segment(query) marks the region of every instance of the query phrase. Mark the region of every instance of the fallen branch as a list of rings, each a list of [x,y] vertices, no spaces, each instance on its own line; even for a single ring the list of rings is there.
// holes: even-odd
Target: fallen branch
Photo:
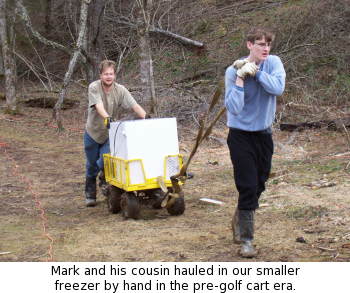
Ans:
[[[263,197],[263,199],[270,199],[274,198],[285,197],[289,195],[280,194],[279,195],[275,195]]]
[[[310,234],[317,233],[326,232],[330,230],[328,229],[304,229],[303,231],[306,233]]]
[[[312,189],[317,189],[327,187],[332,187],[336,185],[336,182],[313,182],[303,185],[306,186],[312,187]]]
[[[337,249],[334,249],[322,247],[317,247],[320,249],[324,251],[337,251]]]
[[[268,204],[259,204],[259,208],[264,207],[266,207],[270,205]]]
[[[330,155],[330,156],[324,158],[340,157],[342,157],[342,156],[350,154],[350,152],[347,152],[343,153],[334,155]]]
[[[324,120],[314,121],[299,123],[281,123],[280,126],[280,130],[283,131],[301,131],[308,128],[309,129],[318,129],[326,126],[327,127],[331,130],[338,130],[341,128],[350,127],[350,116],[346,117],[333,119],[328,119]]]

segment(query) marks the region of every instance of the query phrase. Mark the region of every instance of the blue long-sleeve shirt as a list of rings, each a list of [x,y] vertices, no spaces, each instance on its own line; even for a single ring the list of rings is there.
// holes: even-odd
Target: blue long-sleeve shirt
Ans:
[[[279,56],[269,55],[266,61],[262,62],[259,70],[255,78],[247,75],[244,81],[244,87],[240,87],[236,85],[237,71],[232,65],[226,70],[225,79],[225,104],[227,111],[228,118],[227,123],[228,127],[240,129],[246,131],[257,131],[266,129],[271,126],[274,120],[276,108],[276,96],[282,95],[285,87],[285,71]]]

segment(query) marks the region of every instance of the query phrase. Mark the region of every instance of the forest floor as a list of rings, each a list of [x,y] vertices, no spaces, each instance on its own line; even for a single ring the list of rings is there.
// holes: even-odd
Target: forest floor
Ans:
[[[21,113],[13,118],[0,114],[0,262],[39,262],[48,260],[77,262],[86,261],[176,261],[215,262],[228,261],[322,261],[333,262],[350,261],[350,203],[349,190],[350,182],[348,164],[350,160],[349,144],[345,132],[336,132],[326,129],[297,132],[283,132],[277,129],[273,130],[275,148],[271,177],[267,183],[256,214],[255,246],[259,257],[249,260],[243,259],[238,254],[239,246],[233,243],[230,222],[237,203],[237,192],[235,188],[228,148],[216,140],[210,139],[203,143],[193,159],[188,170],[196,175],[183,186],[186,205],[185,213],[180,216],[170,216],[166,210],[155,210],[144,206],[139,220],[124,220],[120,214],[111,214],[108,210],[105,198],[98,189],[98,206],[86,209],[84,196],[85,172],[85,157],[83,143],[83,132],[86,119],[86,101],[63,112],[64,132],[45,125],[51,116],[53,110],[33,107],[20,103]],[[194,144],[195,128],[179,125],[180,152],[187,158]],[[227,129],[215,129],[213,135],[225,142]],[[199,200],[203,197],[221,201],[224,205],[206,204]],[[0,99],[0,113],[4,113],[5,101]],[[44,213],[45,236],[39,203]]]

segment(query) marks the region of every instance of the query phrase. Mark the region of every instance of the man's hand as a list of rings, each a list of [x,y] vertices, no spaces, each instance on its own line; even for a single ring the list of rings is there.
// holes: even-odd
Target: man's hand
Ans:
[[[237,60],[233,63],[233,67],[237,69],[241,69],[246,63],[250,63],[245,59],[243,60],[239,59],[241,60]]]
[[[242,68],[237,71],[237,75],[243,79],[244,80],[247,75],[249,75],[253,77],[257,74],[258,70],[259,70],[255,63],[256,62],[250,62],[252,63],[247,62]]]
[[[105,126],[109,129],[110,129],[110,123],[112,122],[116,122],[116,119],[115,119],[111,117],[107,117],[104,122]]]

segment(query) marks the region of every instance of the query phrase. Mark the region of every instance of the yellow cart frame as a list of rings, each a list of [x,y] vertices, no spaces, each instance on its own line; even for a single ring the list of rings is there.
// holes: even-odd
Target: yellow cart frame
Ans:
[[[105,177],[107,182],[128,192],[133,191],[141,191],[151,189],[156,189],[161,188],[157,178],[146,178],[146,176],[142,159],[126,160],[111,156],[110,154],[103,154],[104,161]],[[182,154],[165,156],[164,171],[163,179],[167,187],[172,187],[170,177],[178,173],[181,169],[183,165]],[[183,185],[180,181],[179,184]]]

